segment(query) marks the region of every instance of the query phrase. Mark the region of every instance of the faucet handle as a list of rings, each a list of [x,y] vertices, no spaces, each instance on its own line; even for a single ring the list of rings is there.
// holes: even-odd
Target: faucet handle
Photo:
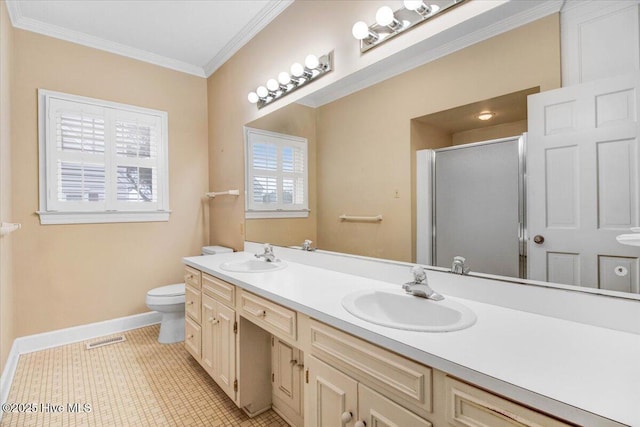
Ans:
[[[426,273],[423,267],[418,265],[412,267],[411,271],[413,275],[414,279],[414,283],[423,283],[426,281],[427,277]]]
[[[466,260],[464,257],[460,256],[455,256],[454,258],[454,262],[459,262],[463,264],[467,261]]]

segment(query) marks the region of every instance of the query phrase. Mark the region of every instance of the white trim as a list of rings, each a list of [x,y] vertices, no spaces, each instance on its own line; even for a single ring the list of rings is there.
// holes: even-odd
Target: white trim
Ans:
[[[255,36],[284,10],[295,0],[272,0],[246,25],[210,60],[203,67],[205,76],[209,77],[221,66]]]
[[[14,341],[0,379],[0,403],[6,403],[20,355],[82,341],[108,335],[140,328],[160,323],[162,314],[154,311],[88,324],[18,338]],[[3,415],[0,410],[0,420]]]
[[[207,78],[212,74],[292,3],[294,0],[270,0],[251,21],[240,30],[234,37],[203,66],[189,63],[143,50],[77,31],[72,30],[23,16],[20,6],[21,0],[6,0],[7,9],[11,22],[14,27],[89,47],[101,50],[200,77]]]
[[[38,211],[37,213],[40,217],[40,222],[42,225],[59,224],[73,224],[80,223],[84,224],[93,223],[107,223],[130,222],[165,222],[169,220],[171,211],[166,211],[148,212],[144,211],[140,212],[54,212],[52,211],[48,212]]]
[[[416,262],[419,264],[432,265],[432,178],[432,163],[434,154],[434,150],[428,149],[416,151],[416,253]]]
[[[279,218],[308,218],[309,214],[309,210],[299,211],[287,211],[284,210],[280,211],[245,211],[245,219],[256,219]]]
[[[160,55],[87,34],[22,16],[19,6],[20,2],[18,1],[7,0],[7,5],[9,10],[13,10],[10,15],[14,27],[89,47],[138,60],[200,77],[206,77],[203,68],[189,63]]]

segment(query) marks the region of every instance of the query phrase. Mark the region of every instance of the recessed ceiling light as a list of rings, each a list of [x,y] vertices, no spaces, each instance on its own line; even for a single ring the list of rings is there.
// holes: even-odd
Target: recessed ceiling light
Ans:
[[[483,111],[476,117],[480,120],[486,121],[487,120],[491,119],[495,114],[495,113],[488,111]]]

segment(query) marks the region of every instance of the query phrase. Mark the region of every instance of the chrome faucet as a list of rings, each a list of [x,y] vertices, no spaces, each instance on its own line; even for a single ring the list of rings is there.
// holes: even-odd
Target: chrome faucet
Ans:
[[[268,243],[264,243],[264,253],[260,254],[255,254],[256,259],[257,258],[263,258],[267,262],[276,262],[280,261],[276,257],[273,251],[273,247]]]
[[[451,269],[451,273],[463,275],[469,274],[468,273],[470,269],[465,264],[466,259],[464,257],[460,256],[455,256],[453,260],[452,266]]]
[[[414,266],[411,270],[414,277],[414,281],[403,284],[402,286],[405,291],[406,292],[415,296],[439,301],[444,299],[444,296],[432,290],[427,283],[427,276],[422,266]]]
[[[304,241],[302,245],[302,250],[305,251],[314,251],[318,248],[312,248],[311,245],[312,241],[307,239],[307,240]]]

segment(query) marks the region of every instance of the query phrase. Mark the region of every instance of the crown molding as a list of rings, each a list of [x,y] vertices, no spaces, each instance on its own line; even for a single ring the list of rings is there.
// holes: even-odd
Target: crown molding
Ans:
[[[207,78],[212,74],[239,50],[291,4],[295,0],[271,0],[237,35],[230,41],[208,62],[202,67]]]
[[[205,77],[204,71],[201,67],[153,53],[114,42],[80,32],[71,30],[34,19],[24,17],[20,10],[19,1],[13,0],[7,0],[7,4],[11,20],[14,27],[74,43],[120,55],[200,77]]]
[[[420,42],[390,57],[377,62],[305,97],[296,102],[306,106],[316,108],[392,77],[508,31],[542,18],[551,14],[559,12],[563,4],[563,0],[547,0],[545,1],[510,1],[465,23],[458,25],[447,31]]]

